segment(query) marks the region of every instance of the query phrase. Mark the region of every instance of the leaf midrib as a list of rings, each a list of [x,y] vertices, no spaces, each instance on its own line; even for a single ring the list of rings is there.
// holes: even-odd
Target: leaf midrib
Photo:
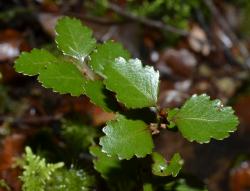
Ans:
[[[190,120],[196,121],[211,122],[217,122],[215,123],[220,122],[223,120],[215,119],[210,119],[202,118],[188,117],[175,117],[175,121]]]
[[[126,82],[130,84],[129,86],[134,88],[132,89],[138,90],[136,91],[140,93],[138,94],[140,94],[148,100],[151,100],[149,101],[154,103],[154,99],[151,99],[153,98],[149,95],[151,94],[144,94],[144,90],[143,92],[142,90],[138,88],[140,86],[135,86],[134,83],[131,83],[131,79],[130,81],[125,74],[124,76],[123,73],[119,72],[121,70],[116,70],[117,67],[113,67],[113,65],[111,65],[109,66],[113,69],[112,70],[116,71],[116,74],[121,76],[125,81]],[[141,72],[141,68],[140,67],[139,72]],[[118,95],[117,93],[117,97],[121,97]]]

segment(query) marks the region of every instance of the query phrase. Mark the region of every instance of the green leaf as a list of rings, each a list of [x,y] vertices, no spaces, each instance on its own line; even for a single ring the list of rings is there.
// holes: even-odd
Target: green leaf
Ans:
[[[118,169],[119,169],[121,168],[121,164],[117,157],[113,157],[107,156],[107,154],[102,152],[100,148],[101,147],[96,146],[92,146],[91,148],[90,146],[90,153],[95,157],[96,157],[93,161],[95,170],[99,172],[103,178],[108,179],[108,178],[110,174],[111,170]]]
[[[176,177],[181,169],[184,162],[183,161],[179,153],[176,153],[172,158],[169,163],[167,163],[164,157],[158,153],[154,152],[152,155],[153,160],[154,162],[152,166],[152,172],[154,175],[161,176],[170,176]]]
[[[116,120],[110,121],[106,124],[108,125],[103,128],[103,132],[107,135],[100,138],[100,144],[102,147],[102,151],[112,156],[118,156],[119,159],[131,159],[135,155],[138,157],[144,157],[148,154],[152,153],[153,145],[152,137],[147,127],[147,124],[140,120],[136,120],[126,119],[123,115],[119,115]]]
[[[82,62],[84,61],[85,57],[89,55],[90,52],[94,49],[96,45],[96,41],[92,36],[92,31],[87,27],[82,25],[81,21],[76,19],[67,17],[64,17],[58,20],[56,27],[56,42],[58,46],[59,49],[66,55],[72,56]]]
[[[204,94],[199,96],[195,95],[190,98],[183,106],[180,110],[170,117],[168,117],[168,120],[176,125],[184,137],[190,141],[196,141],[200,143],[208,143],[212,137],[213,139],[221,140],[229,136],[229,133],[235,131],[238,124],[238,118],[234,114],[234,110],[230,107],[225,107],[221,104],[220,100],[210,100],[210,97]]]
[[[173,108],[175,109],[167,109],[167,115],[168,113],[167,117],[168,119],[172,119],[178,112],[180,110],[177,108]],[[174,128],[176,126],[174,122],[170,120],[169,121],[168,128]]]
[[[60,60],[52,55],[48,51],[41,49],[42,50],[35,49],[28,53],[26,52],[22,53],[20,57],[16,60],[15,67],[16,71],[26,74],[31,76],[40,74],[38,79],[45,87],[49,88],[53,88],[54,91],[61,93],[70,93],[71,95],[78,96],[84,93],[85,78],[74,64],[64,61]]]
[[[84,93],[85,78],[84,77],[74,64],[67,62],[63,61],[52,64],[51,64],[47,66],[46,70],[43,70],[40,74],[38,78],[39,81],[41,82],[43,86],[47,88],[51,88],[56,92],[63,94],[69,93],[73,96],[78,96]]]
[[[85,89],[85,94],[89,97],[91,102],[100,107],[105,111],[109,112],[118,110],[117,109],[117,107],[115,98],[113,99],[112,100],[112,96],[110,93],[105,87],[102,81],[94,81],[88,80],[85,85],[84,87]]]
[[[37,75],[43,70],[50,64],[57,62],[57,58],[55,57],[47,51],[42,49],[34,49],[30,52],[23,52],[15,62],[15,69],[17,72],[25,74],[30,76]]]
[[[95,157],[93,161],[94,165],[94,167],[101,175],[101,176],[105,179],[110,191],[128,191],[135,190],[138,171],[138,160],[125,160],[121,161],[116,157],[106,156],[108,155],[100,150],[102,149],[98,146],[93,146],[91,147],[90,148],[90,153]]]
[[[131,59],[128,61],[121,57],[119,57],[113,62],[109,64],[105,67],[105,74],[107,78],[104,80],[106,87],[112,91],[116,92],[116,96],[119,101],[125,104],[126,107],[131,108],[140,108],[154,106],[156,105],[157,99],[159,79],[159,72],[155,72],[153,68],[148,66],[144,67],[139,59]]]
[[[128,52],[128,51],[125,50],[120,43],[118,43],[111,41],[106,42],[106,43],[99,45],[98,46],[96,51],[92,53],[91,57],[90,64],[93,70],[97,73],[102,76],[106,76],[104,74],[104,68],[111,63],[115,61],[115,58],[122,57],[126,58],[127,60],[130,56]]]

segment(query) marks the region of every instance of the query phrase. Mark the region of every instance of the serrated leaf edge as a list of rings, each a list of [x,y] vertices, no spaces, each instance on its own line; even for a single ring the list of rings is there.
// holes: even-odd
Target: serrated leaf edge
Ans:
[[[30,76],[30,77],[34,76],[38,76],[40,73],[39,71],[38,74],[34,75],[28,74],[24,72],[26,71],[21,70],[17,71],[16,65],[18,62],[19,58],[23,57],[21,56],[27,56],[25,55],[31,54],[36,51],[46,51],[48,50],[44,49],[33,48],[32,50],[28,52],[29,51],[25,51],[21,52],[21,53],[15,61],[14,64],[14,68],[16,72],[20,73],[25,76]],[[56,57],[52,54],[51,55],[55,57],[56,60],[58,58]],[[48,63],[48,64],[52,64],[50,63],[52,62]],[[45,67],[44,70],[46,69]]]
[[[92,70],[99,75],[104,78],[105,78],[107,77],[103,74],[105,69],[105,66],[102,65],[102,72],[98,71],[97,71],[94,69],[92,63],[91,65],[92,57],[94,54],[98,54],[98,50],[109,43],[112,43],[118,45],[116,46],[120,46],[118,47],[124,50],[123,51],[127,53],[129,56],[130,58],[131,56],[128,50],[124,48],[124,46],[123,45],[112,40],[108,40],[108,41],[103,42],[105,43],[99,44],[97,45],[96,49],[93,50],[90,56],[90,60],[91,58],[89,65]],[[120,56],[116,57],[119,58],[119,57]]]
[[[90,36],[92,37],[92,40],[96,42],[96,40],[97,39],[93,38],[93,31],[88,27],[82,24],[82,22],[80,20],[73,17],[66,16],[62,16],[64,17],[59,18],[55,27],[55,33],[56,35],[55,42],[58,49],[58,50],[62,51],[63,54],[67,56],[69,56],[75,58],[75,59],[80,61],[83,62],[85,58],[91,54],[95,49],[96,51],[96,45],[94,49],[93,47],[93,50],[88,53],[88,55],[86,55],[83,59],[82,56],[79,56],[79,52],[77,52],[76,51],[72,49],[72,50],[74,53],[75,51],[77,56],[73,56],[67,53],[63,50],[61,49],[57,39],[60,35],[58,34],[57,29],[58,25],[60,24],[60,20],[67,19],[72,20],[78,22],[78,24],[79,24],[84,28],[90,32]]]
[[[222,138],[216,138],[211,136],[210,134],[209,139],[208,141],[193,140],[195,139],[189,138],[181,133],[183,137],[189,141],[190,142],[196,142],[200,144],[205,144],[210,143],[212,139],[217,140],[223,140],[229,137],[231,132],[232,133],[235,132],[237,129],[238,123],[239,125],[239,120],[237,116],[235,114],[234,117],[236,125],[234,128],[235,129],[230,130],[226,132],[225,131],[225,136]],[[190,100],[193,99],[198,96],[203,96],[201,97],[207,98],[205,99],[211,102],[217,103],[221,103],[221,101],[219,99],[211,100],[210,96],[206,94],[200,94],[202,95],[195,94],[191,96]],[[223,106],[224,109],[230,110],[230,113],[233,114],[235,113],[231,106],[227,106],[225,107]],[[172,122],[178,127],[176,123],[173,120]],[[180,110],[179,108],[179,111],[174,115],[177,115]]]
[[[101,137],[100,138],[99,145],[101,145],[101,151],[107,155],[107,156],[112,157],[116,157],[120,160],[129,160],[135,156],[138,158],[142,158],[146,157],[146,156],[151,154],[153,151],[153,147],[151,151],[152,152],[145,153],[144,155],[136,154],[135,153],[130,157],[124,157],[118,154],[110,155],[104,148],[103,150],[103,145],[101,143],[101,139],[106,136],[107,136],[106,133],[105,135]],[[120,117],[118,113],[118,115],[117,118],[113,120],[107,122],[107,125],[101,130],[105,133],[105,128],[107,128],[108,124],[109,123],[114,122],[118,122],[121,118],[120,119],[121,115]]]

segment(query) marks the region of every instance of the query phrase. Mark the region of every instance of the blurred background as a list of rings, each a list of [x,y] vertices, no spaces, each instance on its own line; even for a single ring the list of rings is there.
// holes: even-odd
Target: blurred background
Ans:
[[[25,145],[30,145],[36,152],[40,153],[54,161],[63,161],[68,164],[74,161],[84,166],[88,166],[90,162],[85,162],[87,157],[81,157],[78,151],[87,149],[93,137],[104,124],[108,120],[113,118],[113,114],[107,113],[96,107],[84,96],[78,98],[65,95],[60,95],[42,87],[34,77],[28,77],[16,73],[13,68],[14,61],[22,51],[29,51],[33,48],[44,48],[55,54],[58,54],[54,41],[54,29],[57,19],[65,15],[80,19],[94,31],[94,35],[100,43],[112,39],[122,43],[124,47],[128,49],[134,57],[141,59],[145,64],[154,66],[161,74],[161,85],[159,95],[159,104],[161,108],[178,107],[191,95],[195,93],[206,93],[212,97],[221,99],[224,104],[233,106],[240,120],[240,124],[237,131],[228,138],[222,141],[213,141],[209,144],[200,145],[188,142],[177,133],[165,131],[155,137],[156,149],[167,158],[178,150],[185,160],[184,172],[204,182],[210,191],[243,191],[250,190],[250,64],[250,0],[244,0],[137,0],[0,0],[0,148],[0,179],[4,179],[12,190],[19,191],[21,183],[18,178],[21,169],[13,168],[13,159],[22,155]],[[71,131],[81,132],[80,138],[74,138],[75,142],[71,142]],[[81,123],[91,128],[83,130],[68,122]],[[89,141],[83,142],[78,142],[83,137]],[[69,128],[65,130],[65,123]]]

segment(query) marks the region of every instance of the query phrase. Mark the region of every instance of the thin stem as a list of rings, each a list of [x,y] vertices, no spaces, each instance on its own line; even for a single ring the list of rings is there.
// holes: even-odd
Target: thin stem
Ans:
[[[142,24],[156,28],[165,30],[166,31],[170,32],[183,36],[189,36],[189,32],[185,30],[179,29],[161,22],[160,21],[156,21],[143,17],[141,17],[126,11],[122,9],[122,8],[115,4],[111,3],[109,3],[108,6],[109,9],[122,16],[131,20],[142,23]]]

